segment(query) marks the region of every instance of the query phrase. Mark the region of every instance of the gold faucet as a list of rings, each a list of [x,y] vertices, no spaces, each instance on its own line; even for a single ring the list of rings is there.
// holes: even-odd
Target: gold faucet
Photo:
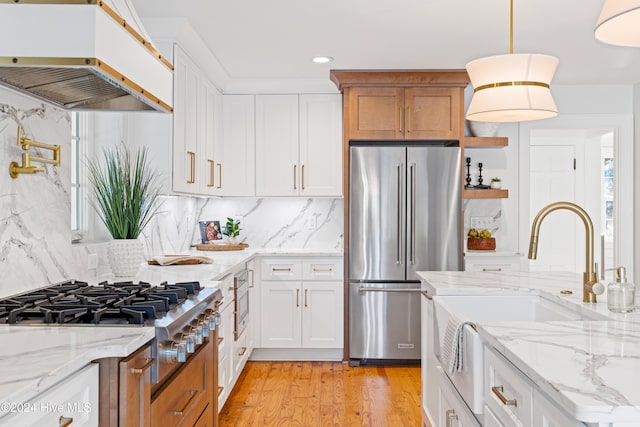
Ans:
[[[532,225],[530,239],[530,243],[528,259],[537,259],[538,237],[541,223],[547,215],[554,211],[563,209],[573,212],[581,218],[585,226],[586,232],[586,269],[583,275],[583,302],[590,303],[596,303],[596,293],[594,293],[594,285],[598,284],[597,274],[594,262],[594,231],[591,219],[585,210],[576,204],[569,202],[556,202],[543,207],[538,213],[534,219]]]

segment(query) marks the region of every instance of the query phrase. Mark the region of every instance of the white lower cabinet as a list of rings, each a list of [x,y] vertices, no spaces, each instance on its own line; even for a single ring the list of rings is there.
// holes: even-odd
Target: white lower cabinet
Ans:
[[[0,418],[0,426],[38,427],[43,426],[63,426],[67,425],[93,427],[97,426],[99,421],[99,402],[98,398],[99,380],[99,368],[97,364],[90,364],[27,402],[23,402],[21,407],[15,407],[16,413]]]
[[[343,300],[344,290],[342,278],[342,258],[286,258],[275,257],[262,259],[260,291],[260,348],[343,348]]]
[[[449,379],[441,369],[439,371],[439,407],[438,416],[439,422],[438,426],[443,427],[480,427],[480,425],[464,401],[460,396]]]
[[[218,331],[218,411],[221,411],[233,387],[233,365],[234,361],[232,355],[234,344],[233,332],[234,322],[233,275],[228,275],[222,279],[219,286],[223,294],[223,303],[220,308],[221,320]]]
[[[465,253],[464,260],[464,271],[471,271],[495,272],[508,271],[522,271],[522,256],[518,254],[503,255],[489,254]]]

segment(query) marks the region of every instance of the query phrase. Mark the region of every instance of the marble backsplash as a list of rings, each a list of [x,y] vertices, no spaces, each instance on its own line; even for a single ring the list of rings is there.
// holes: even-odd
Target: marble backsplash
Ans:
[[[78,270],[71,246],[70,215],[70,118],[67,112],[31,99],[0,87],[0,156],[4,172],[0,174],[0,278],[0,297],[54,283],[78,275]],[[61,146],[61,167],[33,162],[33,166],[44,167],[44,173],[22,174],[15,179],[9,176],[9,165],[11,161],[21,162],[22,149],[17,145],[17,125],[24,127],[24,136],[43,143]],[[32,148],[38,156],[51,158],[51,151]]]
[[[177,196],[163,196],[161,209],[143,233],[149,255],[157,255],[182,252],[188,250],[192,244],[201,243],[198,221],[218,220],[223,227],[227,217],[240,218],[241,226],[240,240],[256,248],[272,248],[341,249],[343,244],[343,200],[339,198],[204,198]]]

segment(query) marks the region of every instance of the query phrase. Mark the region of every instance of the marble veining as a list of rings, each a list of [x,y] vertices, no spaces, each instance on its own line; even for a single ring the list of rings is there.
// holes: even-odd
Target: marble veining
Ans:
[[[0,348],[0,403],[18,403],[25,402],[96,359],[112,357],[125,357],[155,337],[154,327],[96,327],[91,325],[86,327],[24,326],[2,325],[0,329],[0,338],[6,343],[11,343]]]
[[[570,309],[592,310],[610,319],[598,321],[510,322],[477,322],[478,332],[483,339],[509,360],[549,397],[577,419],[586,422],[623,422],[640,423],[640,391],[637,386],[640,363],[640,311],[624,314],[608,312],[605,295],[599,295],[597,304],[582,303],[582,277],[576,273],[530,272],[420,272],[424,290],[433,295],[497,295],[516,292],[537,293],[565,305]],[[560,289],[570,289],[574,294],[566,296],[559,293]],[[640,306],[640,301],[636,298],[636,306]]]

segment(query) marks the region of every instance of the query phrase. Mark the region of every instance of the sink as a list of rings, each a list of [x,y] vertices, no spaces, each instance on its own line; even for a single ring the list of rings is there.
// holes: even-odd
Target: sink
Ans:
[[[438,356],[440,352],[440,337],[444,337],[446,326],[453,315],[460,321],[470,321],[478,323],[500,321],[512,322],[531,321],[569,321],[592,320],[606,320],[606,317],[581,306],[570,304],[565,305],[539,295],[524,294],[518,295],[434,296],[434,320],[435,328],[434,347]],[[464,340],[465,369],[452,375],[443,365],[444,370],[473,413],[483,414],[484,390],[484,374],[483,370],[484,360],[484,346],[482,340],[473,327],[465,325],[463,330]]]
[[[564,305],[538,295],[485,295],[481,296],[438,296],[438,301],[447,311],[456,313],[461,320],[468,320],[476,322],[499,321],[564,321],[587,320],[603,320],[605,317],[588,309],[577,306],[573,307],[572,304]]]

